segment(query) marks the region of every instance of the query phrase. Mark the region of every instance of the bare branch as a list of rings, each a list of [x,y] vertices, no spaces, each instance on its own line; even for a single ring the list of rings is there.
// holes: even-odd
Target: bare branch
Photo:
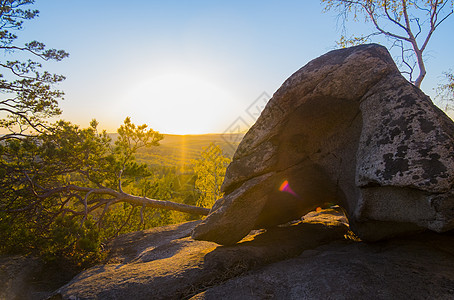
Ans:
[[[140,212],[141,223],[139,224],[144,224],[144,217],[143,213],[144,211],[145,205],[142,205]]]
[[[395,19],[390,16],[388,8],[387,1],[384,1],[384,10],[387,17],[390,21],[407,32],[407,27],[403,25]]]
[[[113,197],[105,203],[114,202],[116,203],[121,202],[126,202],[133,205],[137,205],[154,208],[178,211],[186,213],[201,215],[208,215],[210,210],[206,208],[189,205],[165,200],[159,200],[136,196],[125,193],[118,192],[109,188],[95,189],[97,188],[84,187],[72,185],[62,187],[53,189],[49,189],[39,196],[39,198],[46,198],[58,193],[73,191],[81,192],[92,195],[108,195]]]
[[[422,32],[422,30],[419,18],[415,18],[416,24],[417,22],[418,30],[418,31],[415,35],[415,39],[419,38],[418,37]]]
[[[127,218],[116,232],[114,235],[114,236],[118,236],[118,235],[126,224],[128,223],[132,215],[135,210],[135,206],[133,206]]]
[[[409,43],[413,49],[415,59],[420,73],[414,82],[415,86],[419,87],[426,74],[426,70],[424,61],[423,54],[434,32],[438,26],[454,13],[452,1],[444,1],[440,0],[424,1],[398,0],[391,1],[389,0],[376,1],[372,0],[353,1],[343,0],[321,0],[325,7],[325,11],[335,9],[339,11],[338,17],[345,22],[349,15],[354,15],[354,20],[357,20],[357,14],[364,14],[366,21],[371,21],[376,30],[381,34],[387,37]],[[413,73],[414,68],[406,59],[406,57],[402,57],[402,65],[412,70],[409,72],[402,71],[402,73]],[[420,19],[420,15],[425,15],[424,19]],[[401,33],[402,29],[406,34]],[[447,13],[444,11],[450,9]]]
[[[19,111],[15,111],[11,109],[5,108],[1,108],[0,106],[0,111],[8,112],[9,113],[20,118],[26,122],[29,126],[39,133],[43,133],[47,130],[50,130],[47,126],[42,123],[35,123],[23,112]],[[29,137],[34,135],[25,135],[23,134],[23,130],[21,130],[20,133],[15,133],[4,135],[0,137],[0,141],[5,140],[9,138],[15,138],[18,136],[24,136]],[[21,125],[21,123],[18,124]]]
[[[110,205],[115,203],[115,201],[109,201],[104,207],[104,208],[99,218],[97,223],[98,227],[101,227],[101,224],[104,216],[108,209],[109,209]]]
[[[411,42],[409,38],[384,30],[378,23],[378,21],[375,16],[373,12],[365,7],[365,9],[370,18],[374,25],[377,30],[381,33],[387,36],[388,36],[399,39],[405,40],[409,42]]]
[[[33,49],[36,48],[42,50],[41,47],[32,47],[35,45],[36,41],[27,44],[31,46],[22,47],[14,46],[0,46],[0,49],[12,51],[16,50],[18,51],[22,51],[30,53],[37,57],[38,57],[46,61],[48,61],[52,59],[59,61],[68,56],[70,55],[62,50],[58,50],[52,49],[45,52],[39,52]],[[52,56],[54,55],[55,57]]]

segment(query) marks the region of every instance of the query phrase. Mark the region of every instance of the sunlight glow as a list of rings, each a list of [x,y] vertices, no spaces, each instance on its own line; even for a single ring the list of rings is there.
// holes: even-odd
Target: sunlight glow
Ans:
[[[161,132],[171,134],[198,134],[218,132],[224,132],[228,123],[232,118],[232,111],[236,110],[234,97],[219,84],[210,81],[209,77],[183,71],[173,71],[149,78],[132,87],[124,100],[117,103],[115,110],[118,114],[131,115],[137,123],[146,123],[152,128]]]

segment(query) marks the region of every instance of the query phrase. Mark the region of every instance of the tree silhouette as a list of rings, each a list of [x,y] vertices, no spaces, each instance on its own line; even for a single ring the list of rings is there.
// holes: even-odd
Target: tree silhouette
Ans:
[[[338,44],[343,47],[350,45],[361,44],[369,41],[375,36],[380,35],[385,36],[390,39],[392,47],[396,47],[400,48],[400,60],[401,72],[408,75],[410,81],[419,88],[426,74],[426,69],[423,54],[433,34],[436,30],[449,16],[453,14],[453,0],[425,0],[421,1],[415,0],[357,0],[353,1],[345,0],[320,0],[325,7],[325,11],[334,10],[338,12],[338,17],[342,20],[345,30],[345,22],[351,17],[357,22],[362,15],[365,22],[371,22],[375,30],[369,34],[362,36],[355,36],[347,37],[343,34]],[[417,67],[418,75],[414,79],[414,72]]]
[[[20,138],[37,132],[39,133],[48,130],[45,119],[62,113],[58,107],[58,102],[63,96],[63,92],[53,88],[54,84],[61,82],[65,77],[61,75],[53,74],[42,70],[42,61],[60,61],[69,55],[64,50],[48,49],[43,43],[36,41],[31,41],[23,45],[16,45],[18,37],[16,33],[22,29],[24,21],[31,20],[38,16],[39,10],[22,9],[22,7],[34,3],[34,0],[1,0],[0,5],[0,48],[5,54],[3,58],[12,56],[12,60],[0,60],[0,67],[4,70],[0,74],[0,128],[8,129],[8,133],[0,137],[0,141],[13,138]]]

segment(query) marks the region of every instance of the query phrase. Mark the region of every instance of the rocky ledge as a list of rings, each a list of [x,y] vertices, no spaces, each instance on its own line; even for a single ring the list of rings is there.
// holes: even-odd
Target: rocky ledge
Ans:
[[[56,285],[50,282],[43,286],[39,273],[44,271],[37,263],[30,264],[31,259],[24,259],[22,265],[12,264],[11,259],[1,259],[0,274],[0,299],[63,299],[67,300],[98,299],[290,299],[387,299],[395,298],[428,299],[451,299],[454,294],[454,232],[440,234],[430,232],[373,243],[362,242],[349,231],[345,217],[340,209],[327,209],[319,212],[312,212],[300,220],[267,230],[254,231],[237,244],[230,246],[221,246],[211,242],[190,239],[190,233],[199,222],[193,222],[168,226],[122,235],[109,244],[108,249],[110,253],[108,260],[105,264],[92,267],[73,278],[70,282],[54,291],[45,289]],[[52,281],[65,273],[54,275]]]

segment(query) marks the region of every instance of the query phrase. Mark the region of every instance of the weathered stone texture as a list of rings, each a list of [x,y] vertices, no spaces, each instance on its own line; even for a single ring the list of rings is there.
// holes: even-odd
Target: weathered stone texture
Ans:
[[[385,47],[373,44],[332,51],[312,61],[292,75],[273,96],[259,118],[242,140],[227,171],[223,187],[225,195],[213,208],[209,216],[194,231],[193,238],[228,244],[238,241],[252,229],[270,227],[298,218],[316,207],[329,203],[337,203],[346,209],[352,229],[365,240],[376,240],[402,233],[427,228],[440,232],[454,228],[454,209],[452,193],[454,178],[454,123],[432,103],[430,99],[401,76]],[[279,191],[280,185],[287,180],[294,194]],[[266,175],[266,181],[252,183]],[[247,189],[261,191],[248,193]]]

